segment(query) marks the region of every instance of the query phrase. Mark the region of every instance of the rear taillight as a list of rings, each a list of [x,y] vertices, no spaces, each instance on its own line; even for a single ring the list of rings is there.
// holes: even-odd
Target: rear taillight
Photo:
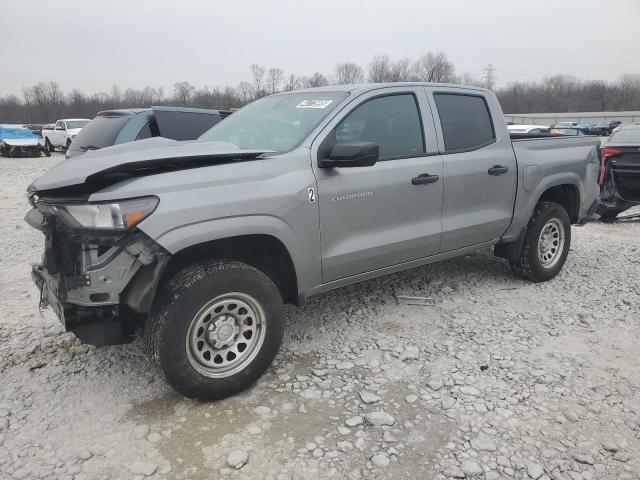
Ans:
[[[621,151],[613,148],[604,147],[600,149],[600,165],[599,178],[598,183],[603,186],[605,174],[605,162],[607,158],[618,155],[622,153]]]

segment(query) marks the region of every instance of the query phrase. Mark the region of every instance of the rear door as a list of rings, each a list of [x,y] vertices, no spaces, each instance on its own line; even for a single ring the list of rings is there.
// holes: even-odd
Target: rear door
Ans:
[[[441,253],[492,241],[500,237],[508,227],[512,219],[517,173],[516,161],[508,131],[502,120],[502,113],[495,97],[478,90],[477,92],[445,87],[439,88],[427,87],[435,115],[439,145],[444,167],[444,186],[442,224],[443,229]],[[493,119],[499,117],[502,124],[494,128]]]
[[[325,283],[436,254],[439,250],[441,230],[442,180],[442,159],[436,152],[437,147],[430,109],[422,88],[380,88],[360,96],[342,110],[313,144],[313,166],[317,181],[317,200],[319,204],[323,279]],[[317,158],[334,144],[343,141],[368,141],[377,143],[380,148],[380,159],[375,165],[368,167],[342,168],[318,168]],[[421,176],[432,176],[429,182],[415,181]]]

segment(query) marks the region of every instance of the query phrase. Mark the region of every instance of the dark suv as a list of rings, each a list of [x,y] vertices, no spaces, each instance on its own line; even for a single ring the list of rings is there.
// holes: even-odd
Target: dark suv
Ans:
[[[82,154],[89,150],[95,150],[118,144],[159,136],[175,140],[194,140],[231,113],[230,111],[161,106],[156,106],[149,108],[142,108],[122,109],[102,111],[87,125],[82,130],[72,142],[66,153],[66,158],[74,157]]]

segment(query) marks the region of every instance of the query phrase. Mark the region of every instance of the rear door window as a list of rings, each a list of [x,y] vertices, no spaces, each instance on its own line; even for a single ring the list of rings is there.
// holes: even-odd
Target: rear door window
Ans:
[[[220,115],[185,111],[176,111],[157,109],[154,108],[154,113],[160,136],[175,140],[195,140],[221,120]]]
[[[423,133],[418,107],[415,98],[412,94],[397,94],[372,99],[359,106],[345,117],[335,130],[335,142],[360,141],[373,142],[379,145],[380,158],[414,156],[425,152]]]
[[[442,128],[445,146],[445,151],[450,152],[454,151],[478,149],[495,141],[495,134],[490,113],[487,104],[482,96],[444,93],[435,93],[434,96]]]

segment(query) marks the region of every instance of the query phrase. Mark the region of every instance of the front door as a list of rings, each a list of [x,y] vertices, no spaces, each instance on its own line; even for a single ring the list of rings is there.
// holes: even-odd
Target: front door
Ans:
[[[408,88],[394,88],[375,91],[359,98],[328,126],[329,133],[322,140],[317,155],[323,155],[323,147],[344,141],[365,141],[378,143],[380,150],[380,159],[374,166],[347,168],[318,168],[316,157],[313,163],[317,181],[321,236],[323,283],[328,282],[414,260],[438,253],[440,244],[443,183],[442,158],[428,149],[435,149],[435,138],[425,138],[425,132],[434,137],[429,107],[424,92]]]

